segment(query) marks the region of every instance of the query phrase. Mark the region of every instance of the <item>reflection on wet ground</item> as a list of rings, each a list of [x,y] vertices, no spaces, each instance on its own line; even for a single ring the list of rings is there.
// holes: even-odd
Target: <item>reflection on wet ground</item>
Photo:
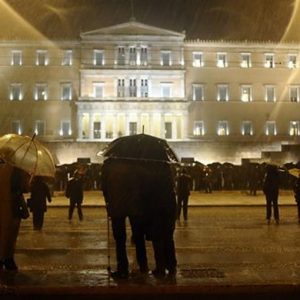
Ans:
[[[175,236],[178,265],[178,273],[175,280],[158,280],[151,275],[142,276],[137,273],[137,264],[135,260],[134,249],[128,238],[128,252],[132,274],[129,280],[116,282],[108,277],[107,266],[115,267],[114,243],[111,235],[107,243],[107,222],[105,209],[101,207],[84,207],[84,222],[79,221],[76,215],[71,223],[67,220],[67,207],[49,208],[45,216],[44,229],[40,232],[32,230],[31,218],[23,222],[17,244],[16,259],[20,270],[17,274],[0,272],[0,295],[21,295],[37,293],[51,295],[56,291],[62,291],[69,294],[86,294],[88,290],[90,295],[109,294],[122,293],[132,296],[143,293],[151,295],[169,295],[220,294],[229,293],[232,300],[232,293],[242,295],[245,287],[251,290],[281,294],[278,290],[285,291],[290,298],[298,294],[300,283],[300,229],[296,215],[296,206],[281,206],[281,225],[266,224],[264,207],[190,207],[188,223],[178,221]],[[153,252],[150,241],[147,245],[150,267],[154,268]],[[131,233],[128,227],[128,237]]]

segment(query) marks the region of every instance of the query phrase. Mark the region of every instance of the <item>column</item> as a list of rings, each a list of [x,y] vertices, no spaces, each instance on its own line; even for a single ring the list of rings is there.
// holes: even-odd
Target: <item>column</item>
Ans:
[[[91,113],[89,113],[89,134],[88,138],[89,140],[93,139],[93,119],[94,121],[93,114]]]
[[[78,133],[78,137],[76,137],[80,140],[83,139],[82,132],[82,124],[83,114],[81,113],[79,113],[77,117],[77,121]]]

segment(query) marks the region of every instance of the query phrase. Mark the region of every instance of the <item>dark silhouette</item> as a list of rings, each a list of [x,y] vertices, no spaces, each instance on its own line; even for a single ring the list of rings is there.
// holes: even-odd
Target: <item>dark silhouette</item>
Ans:
[[[31,211],[33,216],[33,226],[34,230],[41,230],[43,226],[44,218],[44,214],[47,210],[47,199],[50,204],[51,200],[51,196],[49,188],[42,177],[41,176],[37,176],[33,178],[31,186],[31,195],[29,205]]]
[[[77,171],[74,173],[74,177],[71,178],[68,182],[65,195],[70,200],[68,216],[69,221],[73,220],[72,219],[74,209],[77,207],[78,216],[80,221],[83,221],[82,205],[84,193],[83,192],[83,175]]]
[[[190,191],[192,188],[192,179],[185,168],[184,167],[177,178],[177,219],[180,220],[181,210],[183,210],[183,216],[185,221],[187,221],[188,217],[188,201],[190,193]]]
[[[278,206],[279,184],[279,173],[277,167],[273,165],[268,165],[266,169],[266,174],[263,186],[263,191],[265,195],[266,199],[266,216],[268,224],[270,224],[272,213],[272,208],[273,206],[274,218],[277,224],[279,224],[279,211]]]
[[[300,173],[298,177],[296,180],[293,188],[295,200],[297,205],[298,219],[299,224],[300,222]]]

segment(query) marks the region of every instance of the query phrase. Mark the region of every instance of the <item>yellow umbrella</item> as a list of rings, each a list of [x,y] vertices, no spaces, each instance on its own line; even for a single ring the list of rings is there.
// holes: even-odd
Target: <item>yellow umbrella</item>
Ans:
[[[31,138],[32,137],[18,135],[14,134],[6,134],[0,138],[0,158],[7,163],[23,170],[32,176],[41,176],[50,177],[54,178],[55,174],[55,165],[51,154],[48,149],[35,139],[35,135]]]
[[[291,168],[293,169],[288,170],[289,174],[290,174],[298,178],[300,174],[300,169],[296,168]]]

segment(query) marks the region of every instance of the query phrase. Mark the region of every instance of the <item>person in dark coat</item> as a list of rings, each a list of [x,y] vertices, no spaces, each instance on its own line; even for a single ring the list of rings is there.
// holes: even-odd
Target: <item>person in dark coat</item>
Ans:
[[[84,195],[83,188],[83,175],[81,174],[77,171],[75,171],[74,176],[68,182],[65,195],[70,200],[68,216],[69,221],[73,220],[72,219],[74,209],[77,207],[78,216],[80,221],[83,221],[82,204]]]
[[[183,210],[183,216],[185,221],[187,221],[188,217],[188,201],[192,184],[192,179],[190,175],[187,172],[186,168],[183,168],[177,179],[177,219],[180,220],[181,210]]]
[[[263,189],[266,199],[266,217],[268,224],[270,224],[272,213],[272,208],[273,206],[274,217],[276,224],[279,224],[279,210],[278,206],[279,186],[279,173],[277,167],[273,165],[268,165],[266,171],[266,175],[264,180]]]
[[[299,172],[298,178],[297,178],[293,187],[294,195],[297,206],[298,218],[298,223],[300,223],[300,174]]]
[[[41,230],[43,226],[44,218],[44,214],[47,210],[47,199],[50,204],[51,200],[51,195],[49,187],[41,176],[37,176],[33,178],[31,186],[31,193],[29,205],[31,211],[33,215],[33,226],[34,230]]]

